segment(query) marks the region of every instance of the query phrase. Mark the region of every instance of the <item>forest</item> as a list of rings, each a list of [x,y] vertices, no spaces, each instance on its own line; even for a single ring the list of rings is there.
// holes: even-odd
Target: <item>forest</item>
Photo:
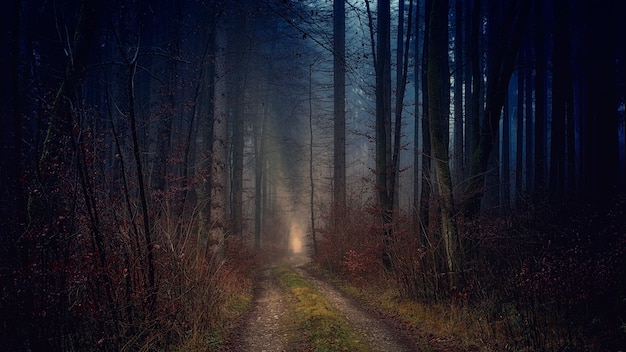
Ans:
[[[218,351],[237,321],[251,305],[257,270],[285,258],[303,258],[318,271],[368,293],[386,288],[391,301],[418,304],[447,325],[463,324],[458,351],[617,351],[626,348],[626,47],[621,30],[626,1],[602,0],[8,0],[2,12],[3,73],[0,114],[0,349],[11,351]]]

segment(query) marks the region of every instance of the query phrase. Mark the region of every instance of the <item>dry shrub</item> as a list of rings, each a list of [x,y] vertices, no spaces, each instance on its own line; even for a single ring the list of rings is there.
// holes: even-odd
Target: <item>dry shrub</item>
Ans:
[[[359,283],[376,278],[381,272],[382,247],[383,243],[381,234],[376,231],[373,225],[379,220],[372,212],[361,209],[349,208],[344,223],[337,224],[335,228],[327,228],[319,231],[321,237],[318,241],[318,255],[313,259],[327,271],[341,273],[352,279],[355,283]]]
[[[621,329],[622,317],[626,316],[626,307],[623,302],[626,292],[623,268],[626,263],[626,215],[623,201],[603,209],[589,206],[576,207],[533,200],[507,218],[484,217],[471,224],[478,231],[474,233],[475,250],[466,268],[467,289],[474,307],[480,308],[492,323],[492,336],[508,341],[514,348],[551,351],[566,348],[570,350],[613,350],[626,341],[626,336]]]

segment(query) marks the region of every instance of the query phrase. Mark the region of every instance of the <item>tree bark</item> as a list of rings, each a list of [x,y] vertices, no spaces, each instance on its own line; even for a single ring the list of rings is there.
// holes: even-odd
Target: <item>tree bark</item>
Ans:
[[[452,155],[453,161],[452,170],[454,183],[457,185],[461,184],[463,177],[464,151],[464,123],[463,118],[464,114],[463,105],[464,64],[463,57],[463,0],[455,0],[455,29],[454,52],[454,121],[453,125],[454,129],[454,136],[453,140],[454,150]]]
[[[390,190],[390,174],[391,166],[390,158],[391,150],[390,146],[391,94],[391,67],[390,36],[390,0],[380,0],[377,4],[378,15],[377,24],[377,52],[375,65],[376,73],[376,162],[376,190],[379,204],[382,215],[382,223],[385,228],[385,248],[390,244],[391,238],[390,230],[387,225],[392,221],[392,211],[393,203],[392,190]],[[390,253],[385,249],[383,255],[383,262],[387,269],[391,267]]]
[[[225,78],[226,72],[226,33],[219,23],[216,28],[215,39],[216,48],[215,53],[214,99],[213,143],[211,154],[212,158],[211,175],[211,202],[210,206],[211,212],[211,226],[209,230],[208,254],[213,260],[221,261],[223,257],[223,248],[225,236],[226,202],[227,172],[226,173],[227,155],[226,145],[228,134],[226,116],[227,115],[226,82]]]
[[[345,145],[345,0],[334,0],[333,5],[333,11],[334,15],[333,24],[334,52],[333,64],[334,68],[334,142],[334,158],[333,195],[334,215],[335,225],[345,223],[346,201],[346,168]]]
[[[401,142],[402,116],[404,109],[404,102],[408,73],[408,59],[412,25],[413,0],[409,0],[409,11],[407,16],[408,20],[406,38],[404,34],[404,7],[401,3],[398,16],[398,27],[396,72],[396,89],[395,114],[392,157],[391,173],[390,177],[392,183],[390,187],[392,194],[392,198],[391,202],[394,208],[399,208],[399,199],[398,195],[400,170],[399,162],[400,160]]]
[[[446,1],[433,1],[431,12],[429,19],[430,23],[428,40],[429,52],[428,70],[429,106],[429,119],[431,143],[441,207],[441,234],[443,239],[447,273],[450,290],[457,285],[460,263],[457,233],[454,218],[454,210],[453,187],[449,163],[448,146],[446,138],[449,115],[449,93],[450,89],[448,54],[448,36],[447,21],[449,8]]]

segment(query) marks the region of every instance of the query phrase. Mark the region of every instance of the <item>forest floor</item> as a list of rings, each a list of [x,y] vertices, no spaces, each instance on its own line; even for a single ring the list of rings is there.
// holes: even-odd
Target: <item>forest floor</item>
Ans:
[[[293,325],[293,297],[280,286],[274,270],[275,265],[266,267],[260,271],[257,278],[254,303],[248,314],[230,337],[222,351],[248,351],[252,352],[289,351],[309,351],[313,349],[305,337],[294,338],[294,335],[306,335],[302,332],[294,331],[299,328]],[[302,278],[309,282],[327,299],[330,304],[345,320],[349,326],[367,346],[367,350],[392,352],[397,351],[418,351],[422,350],[415,342],[410,339],[408,334],[393,322],[366,308],[355,300],[347,296],[331,284],[322,279],[311,274],[301,262],[292,260],[285,264]]]

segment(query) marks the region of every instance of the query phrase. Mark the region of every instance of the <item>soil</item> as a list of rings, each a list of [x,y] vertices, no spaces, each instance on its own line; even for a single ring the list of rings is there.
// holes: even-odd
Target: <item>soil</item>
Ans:
[[[330,284],[319,278],[313,276],[299,265],[294,267],[298,274],[312,282],[321,293],[329,300],[333,307],[345,317],[350,326],[363,336],[373,351],[395,352],[414,351],[420,350],[416,346],[403,332],[398,330],[391,322],[364,308],[359,303],[345,295]]]
[[[287,346],[287,322],[289,303],[288,298],[278,285],[277,281],[272,275],[272,268],[266,268],[259,274],[253,307],[240,327],[231,337],[225,351],[277,352],[282,351],[305,350],[304,346]],[[411,341],[404,332],[391,322],[377,314],[368,310],[355,301],[346,296],[324,280],[313,276],[300,265],[294,264],[294,268],[299,274],[312,282],[320,292],[326,296],[336,310],[344,315],[349,325],[364,338],[374,351],[394,352],[411,351],[420,351],[416,343]]]
[[[257,279],[255,291],[255,299],[252,308],[240,328],[236,330],[227,345],[223,349],[223,351],[270,352],[287,351],[287,341],[284,320],[288,313],[288,302],[284,292],[280,288],[276,280],[272,275],[272,268],[268,267],[261,271]]]

